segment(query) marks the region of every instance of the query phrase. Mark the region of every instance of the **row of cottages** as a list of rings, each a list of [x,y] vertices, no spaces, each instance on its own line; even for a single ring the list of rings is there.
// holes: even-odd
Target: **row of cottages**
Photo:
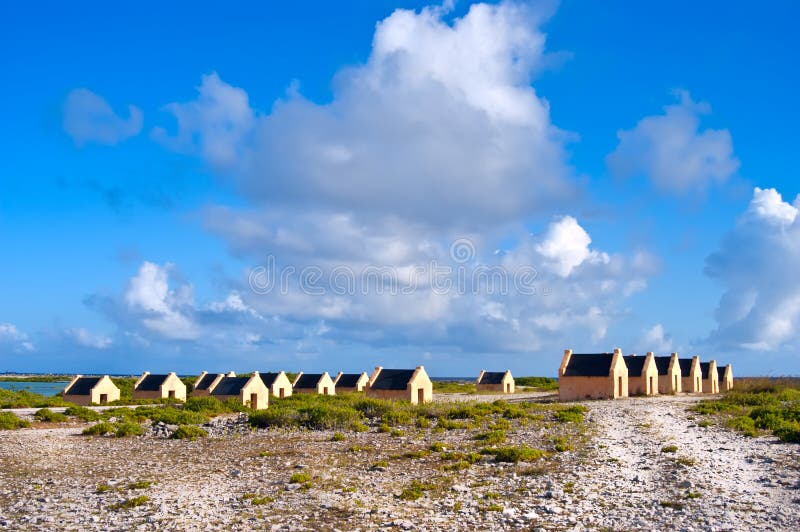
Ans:
[[[251,376],[238,377],[235,372],[223,373],[210,373],[203,371],[194,382],[191,392],[192,397],[214,397],[223,401],[231,399],[255,409],[268,408],[270,394],[279,398],[289,397],[294,393],[310,393],[322,395],[334,395],[338,392],[364,392],[369,397],[397,400],[406,400],[415,405],[432,401],[432,383],[423,366],[419,366],[414,369],[387,369],[377,366],[370,377],[366,372],[347,374],[339,372],[334,380],[327,372],[319,374],[299,373],[292,383],[284,372],[254,372]],[[108,376],[98,377],[85,377],[78,375],[66,388],[63,395],[65,400],[84,405],[109,403],[120,399],[120,391]],[[187,397],[187,387],[174,372],[166,374],[152,374],[145,372],[134,382],[133,399],[169,399],[185,401]],[[500,372],[489,372],[482,370],[476,380],[476,390],[514,394],[515,383],[510,371]]]
[[[505,394],[511,394],[515,393],[515,381],[509,369],[504,372],[488,372],[482,369],[476,380],[476,390],[480,392],[497,392]]]
[[[619,348],[612,353],[578,354],[566,349],[559,370],[559,399],[565,401],[587,399],[620,398],[635,395],[648,395],[685,393],[719,393],[733,388],[733,377],[731,364],[718,369],[715,360],[702,364],[697,356],[690,358],[679,358],[677,352],[667,356],[655,356],[652,351],[643,356],[632,355],[624,356]]]

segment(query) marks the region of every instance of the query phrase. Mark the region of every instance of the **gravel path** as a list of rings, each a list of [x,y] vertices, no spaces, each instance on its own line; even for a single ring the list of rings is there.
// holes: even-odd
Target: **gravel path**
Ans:
[[[780,443],[773,437],[749,438],[714,426],[702,427],[687,409],[699,399],[695,397],[663,397],[659,398],[636,398],[623,401],[591,403],[591,423],[596,433],[587,467],[578,470],[583,493],[597,493],[604,503],[602,514],[593,524],[614,529],[738,530],[769,529],[785,530],[800,529],[800,473],[800,446]],[[676,452],[669,452],[669,446],[676,446]]]

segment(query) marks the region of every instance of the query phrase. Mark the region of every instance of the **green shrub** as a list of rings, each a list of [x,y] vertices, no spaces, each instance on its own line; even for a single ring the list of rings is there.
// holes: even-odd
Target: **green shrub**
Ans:
[[[361,399],[352,404],[354,409],[359,411],[365,417],[371,419],[380,418],[386,413],[392,410],[392,405],[390,402],[373,399]]]
[[[100,420],[101,416],[98,412],[83,406],[74,405],[66,408],[64,414],[67,416],[77,417],[79,419],[88,422]]]
[[[149,497],[143,495],[137,497],[125,500],[110,506],[109,509],[114,511],[134,508],[145,504],[149,501]]]
[[[407,425],[411,424],[413,419],[409,412],[402,410],[389,410],[391,411],[384,412],[381,418],[382,423],[390,426]]]
[[[755,421],[749,416],[737,416],[732,418],[726,422],[726,426],[734,430],[736,430],[749,437],[755,437],[758,433],[755,425]]]
[[[484,449],[480,453],[493,455],[496,462],[504,462],[517,463],[521,461],[534,461],[546,455],[545,451],[539,449],[531,448],[525,445],[517,447],[507,447]]]
[[[418,428],[429,428],[431,424],[430,420],[427,417],[421,416],[416,419],[416,424]]]
[[[258,411],[250,414],[248,420],[250,425],[257,428],[285,427],[288,428],[299,426],[299,415],[296,410],[277,405],[267,409]]]
[[[786,422],[786,423],[774,431],[775,435],[785,442],[800,443],[800,423],[794,421]]]
[[[336,442],[340,441],[344,441],[346,439],[344,435],[340,432],[335,432],[330,440]]]
[[[154,424],[160,422],[172,425],[196,425],[205,423],[210,419],[204,413],[167,406],[168,407],[139,407],[135,409],[135,414],[138,419],[150,419]]]
[[[203,397],[191,397],[187,399],[184,405],[184,409],[188,411],[196,412],[211,416],[219,414],[226,413],[227,409],[224,403],[218,400],[216,397],[205,396]]]
[[[438,453],[443,451],[444,447],[442,443],[440,442],[435,442],[430,445],[429,449],[433,452],[437,452]]]
[[[173,439],[188,439],[193,441],[199,438],[204,438],[208,436],[207,431],[195,425],[180,425],[173,433],[170,437]]]
[[[398,498],[402,500],[416,500],[422,497],[425,491],[433,489],[433,485],[424,483],[416,480],[413,480],[409,486],[403,489]]]
[[[320,430],[345,429],[362,420],[362,413],[350,407],[331,405],[316,405],[307,408],[303,408],[299,410],[301,425],[311,429]]]
[[[473,439],[483,441],[487,444],[492,445],[503,443],[506,441],[506,432],[503,430],[492,430],[487,432],[477,434]]]
[[[118,423],[116,427],[115,436],[117,437],[138,436],[143,434],[143,428],[138,424],[133,422],[129,422],[125,421],[127,422]]]
[[[46,408],[43,408],[34,413],[34,418],[43,422],[63,422],[68,421],[68,417],[64,414],[54,412]]]
[[[96,436],[104,435],[114,433],[116,429],[114,425],[108,422],[103,421],[94,425],[85,428],[82,432],[83,435]]]
[[[584,413],[588,410],[583,405],[573,405],[568,407],[562,408],[556,411],[555,415],[555,419],[560,422],[569,422],[578,423],[582,422],[584,418]]]
[[[568,440],[564,437],[557,437],[553,439],[554,449],[558,452],[565,452],[571,450],[572,447]]]
[[[14,430],[22,428],[29,427],[30,423],[26,420],[21,419],[11,412],[0,412],[0,430]]]
[[[546,391],[554,390],[558,389],[558,381],[554,378],[530,376],[515,377],[515,386],[523,386],[537,388]]]
[[[142,480],[134,482],[127,484],[127,489],[131,490],[146,489],[150,487],[154,483],[151,481]]]
[[[312,478],[310,474],[303,472],[295,472],[290,478],[290,483],[298,483],[302,484],[310,482]]]
[[[661,452],[664,453],[674,453],[678,451],[678,447],[676,445],[672,444],[670,445],[664,446],[661,448]]]

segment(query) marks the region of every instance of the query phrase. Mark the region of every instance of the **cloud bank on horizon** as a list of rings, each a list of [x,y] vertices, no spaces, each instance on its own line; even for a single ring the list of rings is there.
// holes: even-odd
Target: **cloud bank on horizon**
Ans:
[[[180,371],[275,366],[356,370],[374,365],[427,363],[440,375],[455,364],[469,374],[489,363],[547,375],[562,349],[607,350],[619,345],[632,352],[762,353],[800,345],[800,286],[794,273],[800,265],[800,197],[787,204],[777,189],[754,187],[751,201],[705,261],[705,276],[723,290],[716,306],[707,298],[708,328],[674,335],[667,320],[646,303],[667,259],[656,242],[633,243],[609,237],[599,213],[609,208],[571,153],[583,134],[557,126],[550,102],[536,88],[551,64],[544,27],[555,13],[554,5],[505,1],[498,4],[475,3],[457,17],[449,5],[397,10],[376,24],[369,54],[361,64],[342,67],[335,73],[330,101],[318,104],[293,83],[270,107],[257,108],[263,98],[226,81],[223,70],[201,73],[194,98],[151,109],[128,105],[126,118],[102,96],[83,87],[69,91],[62,109],[62,127],[78,149],[120,150],[134,137],[188,160],[210,174],[225,192],[186,210],[197,229],[221,241],[238,272],[209,280],[189,277],[180,263],[144,256],[126,265],[127,277],[86,294],[82,302],[105,326],[61,323],[23,332],[9,315],[0,326],[0,352],[28,353],[36,364],[83,369],[104,359],[104,370],[176,369]],[[598,158],[616,180],[604,181],[609,192],[644,178],[651,195],[704,197],[735,182],[742,164],[734,151],[733,134],[723,126],[705,124],[712,107],[680,89],[661,114],[640,116],[633,127],[617,126],[616,144]],[[53,364],[52,352],[73,353]]]

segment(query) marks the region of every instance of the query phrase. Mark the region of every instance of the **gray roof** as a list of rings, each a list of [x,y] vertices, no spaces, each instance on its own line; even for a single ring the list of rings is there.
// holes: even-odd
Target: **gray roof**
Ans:
[[[355,388],[357,385],[359,380],[363,375],[359,373],[355,373],[353,374],[342,374],[336,383],[336,387],[351,388]]]
[[[66,395],[89,395],[92,389],[103,377],[79,377],[73,385],[67,390]]]
[[[198,390],[205,390],[209,388],[209,387],[219,374],[209,373],[205,375],[196,382],[194,388]]]
[[[160,387],[169,376],[168,374],[149,374],[143,379],[135,389],[137,391],[158,391]]]
[[[379,373],[375,381],[371,386],[372,389],[387,390],[405,390],[415,371],[415,369],[382,369]]]
[[[643,356],[629,355],[623,357],[627,367],[629,377],[639,377],[642,375],[644,363],[647,357]]]
[[[315,388],[320,380],[324,374],[309,374],[303,373],[300,377],[296,383],[295,382],[294,388],[301,389],[308,389]]]
[[[709,378],[709,376],[710,362],[701,362],[700,364],[702,376],[703,380]]]
[[[506,373],[507,372],[484,372],[478,384],[501,384],[502,380]]]
[[[226,377],[228,376],[222,378],[216,387],[211,391],[211,395],[219,395],[223,396],[234,395],[238,395],[250,379],[252,377]]]
[[[682,377],[686,377],[690,376],[693,360],[692,358],[679,358],[679,363]]]
[[[670,364],[673,356],[655,356],[654,359],[659,375],[665,375],[668,373]]]
[[[264,384],[268,387],[272,385],[280,374],[279,372],[264,372],[259,374]]]
[[[601,353],[597,354],[572,354],[565,370],[564,376],[609,376],[610,374],[613,357],[613,353]]]

